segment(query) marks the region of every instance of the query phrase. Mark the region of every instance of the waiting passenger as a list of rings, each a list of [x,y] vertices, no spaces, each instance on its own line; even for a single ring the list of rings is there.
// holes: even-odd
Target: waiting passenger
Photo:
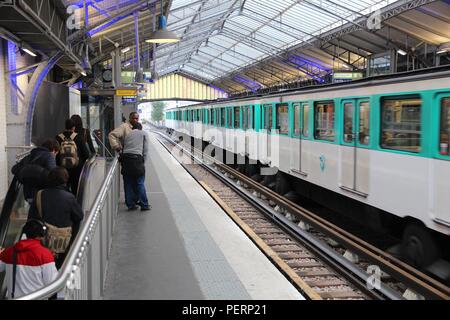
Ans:
[[[56,262],[56,267],[59,269],[62,265],[69,248],[79,229],[80,223],[84,216],[83,212],[74,195],[67,190],[67,184],[69,177],[67,170],[62,167],[56,167],[49,174],[49,188],[39,191],[36,196],[36,200],[30,208],[29,214],[29,218],[42,220],[46,224],[48,231],[45,241],[46,246],[55,254]]]
[[[93,143],[91,135],[90,130],[86,128],[83,128],[82,118],[80,117],[81,116],[76,114],[71,116],[71,120],[74,122],[75,126],[75,132],[81,135],[83,142],[87,148],[90,153],[90,155],[92,155],[96,154],[96,151],[94,146]]]
[[[129,121],[121,124],[121,125],[110,132],[108,136],[111,148],[117,152],[121,152],[123,149],[123,145],[125,137],[131,132],[134,125],[139,122],[139,114],[136,112],[131,112],[129,116]]]
[[[79,180],[84,163],[89,157],[89,152],[86,146],[83,142],[82,136],[75,132],[75,124],[71,119],[67,119],[65,123],[65,131],[60,134],[56,137],[61,146],[57,159],[57,164],[67,169],[69,173],[69,184],[72,192],[75,196],[77,193]]]
[[[146,193],[145,182],[145,162],[148,151],[148,139],[146,133],[142,129],[142,125],[139,123],[135,123],[131,132],[124,138],[124,147],[123,152],[120,157],[122,166],[121,174],[123,175],[126,204],[129,210],[137,210],[137,205],[141,207],[141,211],[145,211],[150,210]]]
[[[32,219],[26,222],[23,228],[23,232],[27,239],[18,241],[15,245],[4,250],[0,250],[0,272],[6,271],[6,275],[8,298],[18,298],[40,289],[49,284],[56,279],[58,272],[55,266],[54,258],[50,250],[44,247],[41,242],[45,237],[47,229],[45,225],[39,220]]]
[[[55,158],[59,151],[60,146],[57,140],[53,139],[48,139],[42,143],[41,147],[38,147],[32,150],[30,154],[24,158],[18,163],[12,167],[11,171],[23,185],[24,196],[27,202],[31,204],[35,197],[37,190],[45,188],[47,184],[47,179],[49,171],[56,167]]]

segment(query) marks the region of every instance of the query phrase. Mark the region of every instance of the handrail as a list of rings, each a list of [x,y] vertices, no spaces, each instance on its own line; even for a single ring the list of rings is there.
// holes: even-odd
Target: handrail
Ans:
[[[27,295],[21,297],[16,300],[29,300],[44,299],[48,298],[62,290],[65,289],[66,298],[70,291],[75,289],[79,289],[80,275],[80,266],[87,254],[87,252],[95,234],[96,227],[99,222],[106,197],[108,196],[112,186],[113,192],[117,192],[116,197],[118,193],[117,185],[113,185],[113,181],[114,177],[118,183],[118,159],[114,157],[114,160],[106,178],[102,185],[89,213],[85,216],[85,220],[74,241],[56,279],[47,286]],[[113,206],[112,211],[117,212],[117,206]],[[114,193],[112,196],[114,202]]]

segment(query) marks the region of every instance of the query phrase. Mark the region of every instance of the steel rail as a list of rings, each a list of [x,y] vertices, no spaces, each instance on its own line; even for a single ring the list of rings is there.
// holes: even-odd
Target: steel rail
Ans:
[[[288,234],[303,245],[326,264],[349,281],[365,294],[372,298],[382,300],[386,298],[392,300],[399,300],[403,299],[399,293],[383,284],[380,285],[380,289],[375,290],[368,288],[367,284],[369,281],[370,275],[346,259],[338,253],[307,232],[302,230],[295,224],[256,197],[251,195],[243,188],[235,184],[231,179],[226,177],[189,151],[177,145],[195,161],[205,169],[240,195],[268,218],[273,221]],[[156,132],[173,144],[177,144],[174,141],[158,132]],[[169,151],[165,145],[160,141],[163,146]]]
[[[384,268],[383,271],[406,284],[428,299],[437,299],[450,300],[450,288],[407,264],[340,228],[328,221],[305,209],[255,181],[230,167],[220,162],[216,159],[202,153],[203,157],[215,164],[223,170],[227,172],[251,187],[256,191],[271,199],[277,204],[324,233],[354,252],[364,257],[372,263],[376,263]],[[175,143],[173,140],[161,133],[156,131],[157,133]]]

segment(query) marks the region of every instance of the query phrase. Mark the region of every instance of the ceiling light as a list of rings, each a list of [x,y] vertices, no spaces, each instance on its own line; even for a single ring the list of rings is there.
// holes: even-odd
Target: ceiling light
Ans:
[[[127,47],[121,50],[122,53],[126,53],[126,52],[130,51],[130,47]]]
[[[450,51],[450,42],[446,42],[448,43],[444,43],[440,45],[439,46],[437,49],[436,54],[440,54],[445,53],[449,51]]]
[[[84,76],[87,76],[87,73],[83,70],[84,71],[80,71],[80,74]]]
[[[22,48],[23,51],[34,57],[38,56],[30,50],[26,48]]]
[[[407,54],[407,52],[401,49],[398,49],[397,52],[398,53],[401,55],[403,55],[403,56]]]
[[[124,67],[127,67],[131,65],[131,62],[128,62],[124,64]]]
[[[145,40],[146,42],[151,43],[174,43],[180,41],[180,40],[175,33],[167,30],[167,23],[166,18],[163,13],[163,1],[161,0],[161,14],[159,17],[159,29],[154,32],[150,35],[150,38]]]

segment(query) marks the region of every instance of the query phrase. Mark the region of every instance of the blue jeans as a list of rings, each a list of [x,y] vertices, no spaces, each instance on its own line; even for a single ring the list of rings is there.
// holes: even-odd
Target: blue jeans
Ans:
[[[128,208],[134,207],[139,202],[140,207],[146,208],[149,206],[145,186],[145,176],[140,176],[138,177],[123,175],[124,182],[125,198],[125,202]]]

